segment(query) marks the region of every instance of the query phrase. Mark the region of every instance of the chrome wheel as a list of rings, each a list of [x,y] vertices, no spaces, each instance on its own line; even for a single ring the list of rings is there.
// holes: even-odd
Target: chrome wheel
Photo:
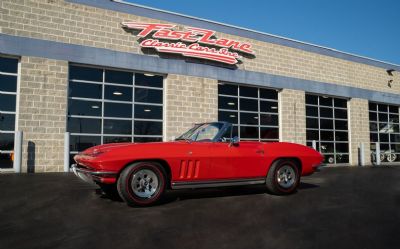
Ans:
[[[159,185],[159,180],[157,176],[152,170],[146,169],[141,169],[136,172],[132,177],[131,186],[133,193],[139,197],[144,198],[150,198],[155,194],[158,189]]]
[[[283,188],[287,189],[293,186],[295,183],[297,179],[296,178],[296,173],[292,166],[286,165],[284,165],[277,171],[276,178],[278,184]]]

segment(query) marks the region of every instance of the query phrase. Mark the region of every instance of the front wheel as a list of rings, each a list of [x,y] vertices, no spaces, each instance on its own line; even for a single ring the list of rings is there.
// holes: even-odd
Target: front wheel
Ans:
[[[296,191],[300,181],[300,174],[298,164],[294,161],[290,159],[279,159],[273,163],[269,170],[268,174],[266,178],[266,186],[268,191],[273,194],[279,195],[283,195],[290,194]]]
[[[118,180],[117,185],[118,192],[121,197],[128,205],[133,206],[147,206],[152,205],[159,201],[162,197],[166,187],[166,175],[164,170],[160,164],[153,162],[139,162],[128,166],[122,171]]]

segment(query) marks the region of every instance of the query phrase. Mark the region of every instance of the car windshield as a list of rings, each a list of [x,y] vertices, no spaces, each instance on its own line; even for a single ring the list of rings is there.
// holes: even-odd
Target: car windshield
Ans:
[[[197,124],[186,132],[174,140],[200,141],[213,141],[223,126],[223,124],[221,123],[208,123],[204,124]]]

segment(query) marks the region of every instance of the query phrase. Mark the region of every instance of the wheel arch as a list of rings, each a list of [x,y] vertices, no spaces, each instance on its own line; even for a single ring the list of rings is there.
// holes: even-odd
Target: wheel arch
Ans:
[[[289,160],[291,160],[295,162],[297,167],[298,167],[298,169],[301,176],[302,172],[303,166],[301,159],[295,156],[286,156],[282,157],[278,157],[274,159],[271,163],[270,167],[269,168],[273,165],[276,161],[284,159]],[[269,169],[268,170],[269,172]]]
[[[151,158],[147,159],[139,159],[131,161],[125,164],[119,171],[117,177],[117,181],[120,176],[121,172],[130,165],[141,162],[154,162],[159,163],[164,170],[165,170],[167,182],[167,184],[166,185],[169,190],[171,188],[171,184],[172,174],[170,166],[166,160],[158,158]]]

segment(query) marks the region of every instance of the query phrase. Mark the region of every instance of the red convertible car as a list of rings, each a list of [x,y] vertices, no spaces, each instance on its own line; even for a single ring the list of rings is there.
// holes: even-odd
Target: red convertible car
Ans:
[[[140,143],[122,143],[108,144],[92,147],[73,157],[77,163],[71,166],[76,175],[87,181],[93,181],[106,191],[116,187],[120,196],[128,205],[145,206],[154,204],[161,199],[166,189],[173,189],[213,187],[258,184],[264,184],[269,192],[275,194],[289,194],[294,192],[299,185],[300,177],[312,174],[323,160],[322,155],[311,148],[293,143],[275,142],[266,143],[254,141],[239,141],[238,137],[232,137],[232,125],[225,122],[214,122],[198,124],[173,141],[169,142]]]

